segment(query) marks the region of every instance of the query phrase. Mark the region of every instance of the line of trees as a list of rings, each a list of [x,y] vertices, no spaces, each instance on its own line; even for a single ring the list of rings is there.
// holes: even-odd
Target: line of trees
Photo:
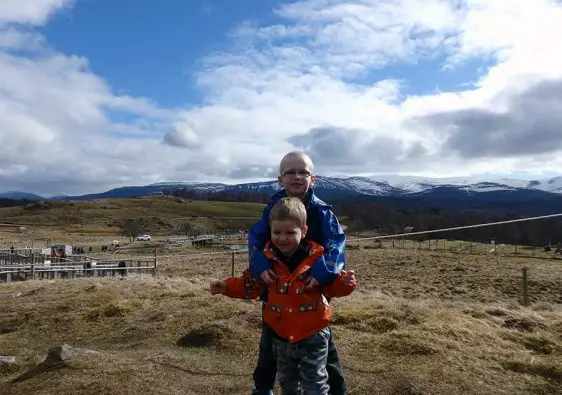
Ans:
[[[21,200],[5,198],[0,198],[0,207],[11,207],[25,205],[31,203],[33,202],[29,200]]]
[[[265,193],[242,191],[235,192],[231,191],[201,191],[188,188],[169,188],[162,191],[163,195],[178,197],[191,200],[217,201],[234,202],[241,202],[266,203],[270,201],[271,196]]]
[[[340,215],[344,215],[354,222],[358,230],[374,230],[382,234],[391,234],[404,233],[405,229],[413,227],[413,231],[421,231],[456,227],[524,218],[524,216],[514,212],[499,214],[486,210],[455,211],[437,208],[425,209],[396,209],[390,205],[366,202],[360,203],[344,202],[339,204],[336,210]],[[411,237],[420,240],[443,238],[448,239],[470,240],[476,242],[489,242],[493,237],[500,243],[514,243],[526,245],[545,245],[550,243],[555,244],[562,241],[562,219],[546,219],[533,221],[498,225],[454,231],[441,232]]]

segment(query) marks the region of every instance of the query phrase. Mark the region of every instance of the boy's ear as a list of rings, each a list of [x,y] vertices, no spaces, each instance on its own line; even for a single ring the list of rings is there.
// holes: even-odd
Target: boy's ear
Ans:
[[[311,188],[315,186],[316,182],[316,177],[317,176],[313,175],[311,177],[311,182],[310,186]]]
[[[305,224],[301,230],[302,234],[302,238],[305,238],[306,236],[306,234],[308,230],[308,226],[306,225]]]
[[[283,177],[280,175],[279,174],[277,181],[278,179],[278,184],[282,187],[284,187],[283,181]]]

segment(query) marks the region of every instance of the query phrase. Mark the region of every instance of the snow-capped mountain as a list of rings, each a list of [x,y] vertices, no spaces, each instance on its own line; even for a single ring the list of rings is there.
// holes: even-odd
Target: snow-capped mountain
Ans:
[[[493,179],[484,179],[476,177],[429,178],[410,176],[387,175],[381,176],[373,176],[368,178],[374,181],[386,183],[405,192],[419,193],[433,188],[442,186],[457,187],[467,192],[486,192],[504,190],[515,190],[520,189],[537,190],[554,193],[562,193],[562,177],[558,177],[540,180],[522,180],[505,178]]]
[[[318,176],[315,189],[321,196],[332,197],[370,196],[375,197],[418,197],[426,195],[438,196],[449,193],[471,196],[478,194],[501,193],[510,193],[512,198],[518,193],[527,196],[531,193],[542,196],[551,194],[562,195],[562,177],[531,181],[523,180],[505,179],[486,180],[473,177],[445,178],[429,178],[393,175],[378,176],[330,177]],[[78,196],[59,196],[55,199],[77,199],[81,200],[90,199],[113,198],[154,195],[160,194],[168,190],[183,188],[203,193],[215,192],[235,193],[248,192],[270,194],[280,189],[276,181],[271,181],[237,184],[185,182],[163,182],[142,186],[129,186],[117,188],[105,192]]]

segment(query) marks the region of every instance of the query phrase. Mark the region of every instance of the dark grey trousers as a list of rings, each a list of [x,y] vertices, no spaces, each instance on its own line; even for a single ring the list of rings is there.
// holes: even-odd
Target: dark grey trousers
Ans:
[[[329,328],[325,328],[308,338],[293,344],[274,338],[272,339],[273,351],[274,356],[277,361],[277,375],[282,391],[282,395],[294,395],[301,394],[301,388],[305,395],[327,395],[329,390],[328,379],[328,374],[326,368],[328,353],[328,343],[331,335]]]

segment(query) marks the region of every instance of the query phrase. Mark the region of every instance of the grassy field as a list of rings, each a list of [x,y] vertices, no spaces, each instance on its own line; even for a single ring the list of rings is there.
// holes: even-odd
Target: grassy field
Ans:
[[[190,223],[210,232],[240,229],[246,229],[260,218],[264,204],[223,202],[193,201],[172,197],[160,196],[124,199],[110,199],[87,201],[52,201],[13,207],[0,208],[0,247],[6,247],[18,242],[29,246],[35,241],[43,244],[53,241],[74,244],[106,244],[115,239],[122,239],[119,227],[115,225],[119,220],[131,218],[145,218],[149,225],[148,234],[164,236],[178,233],[177,227],[185,223]],[[6,226],[6,224],[18,224],[26,227],[23,231],[17,226]]]
[[[87,201],[51,201],[34,203],[23,206],[0,208],[0,222],[20,224],[31,226],[40,226],[69,228],[71,224],[81,226],[85,232],[89,231],[97,231],[108,223],[124,218],[147,217],[157,217],[162,219],[179,221],[196,219],[192,217],[212,218],[217,220],[224,219],[250,219],[254,220],[260,216],[264,206],[264,204],[197,201],[192,201],[175,197],[160,196],[156,197],[144,197],[121,199],[106,199]]]
[[[354,242],[350,234],[346,265],[357,272],[359,288],[351,297],[334,300],[334,335],[352,395],[491,394],[559,394],[562,389],[562,262],[549,253],[519,248],[516,257],[509,253],[515,246],[504,246],[495,254],[489,254],[490,245],[439,240],[421,248],[410,240],[401,245],[386,239],[378,249],[373,240]],[[0,394],[173,394],[249,394],[252,387],[251,375],[257,356],[261,319],[259,302],[231,300],[207,293],[210,279],[229,277],[233,260],[236,274],[247,266],[247,254],[226,252],[211,254],[198,254],[196,248],[159,249],[158,276],[34,281],[0,284],[0,356],[15,357],[15,363],[0,363]],[[158,216],[163,221],[199,221],[217,229],[255,222],[264,205],[214,202],[192,202],[163,197],[83,202],[58,202],[41,205],[0,209],[1,223],[27,224],[23,233],[18,227],[0,228],[0,245],[30,245],[49,238],[78,243],[108,243],[119,235],[108,223],[122,218]],[[528,267],[528,306],[522,306],[521,270]],[[132,250],[118,256],[142,254],[152,257],[154,243],[134,243],[147,249]],[[54,354],[46,357],[51,346],[68,344],[63,361]]]
[[[503,258],[499,262],[486,256],[464,255],[435,251],[416,252],[390,249],[359,249],[348,252],[348,266],[356,270],[359,282],[358,290],[351,297],[334,300],[334,334],[351,394],[559,394],[562,387],[562,273],[560,262],[527,258]],[[232,257],[230,253],[214,255],[183,255],[160,257],[158,277],[97,278],[0,284],[0,355],[16,356],[16,364],[0,364],[0,394],[125,394],[142,393],[165,394],[249,394],[252,385],[251,374],[256,360],[260,325],[260,304],[209,296],[208,284],[211,279],[230,275]],[[57,362],[50,358],[42,362],[51,346],[65,343],[80,349],[70,353],[70,359]],[[520,306],[520,273],[523,266],[529,267],[529,306]],[[235,272],[243,270],[247,261],[246,254],[235,254]]]

